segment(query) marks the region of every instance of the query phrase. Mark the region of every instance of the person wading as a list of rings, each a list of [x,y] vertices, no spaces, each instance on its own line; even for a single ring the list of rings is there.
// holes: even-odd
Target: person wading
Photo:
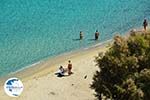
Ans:
[[[145,31],[146,31],[148,24],[147,20],[145,19],[144,18],[143,26]]]
[[[98,30],[96,30],[95,35],[95,40],[98,40],[99,36],[99,34]]]

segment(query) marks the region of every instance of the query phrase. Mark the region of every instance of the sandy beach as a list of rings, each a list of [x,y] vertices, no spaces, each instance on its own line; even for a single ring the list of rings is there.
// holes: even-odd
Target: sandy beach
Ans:
[[[37,64],[30,68],[26,68],[25,70],[21,71],[20,71],[15,74],[10,75],[2,79],[0,89],[0,100],[93,100],[95,99],[94,94],[94,90],[90,89],[90,85],[92,82],[92,78],[95,72],[98,68],[94,65],[96,64],[94,61],[96,56],[101,52],[105,52],[108,48],[108,43],[104,43],[103,45],[99,45],[88,49],[84,49],[70,53],[51,58],[38,64]],[[20,79],[22,81],[24,85],[24,89],[22,93],[19,97],[15,98],[10,97],[5,94],[3,87],[4,82],[10,77],[16,77]],[[57,68],[61,65],[67,68],[68,60],[71,60],[73,65],[73,73],[71,76],[67,76],[60,78],[53,74],[59,69]],[[84,77],[87,76],[85,80]]]

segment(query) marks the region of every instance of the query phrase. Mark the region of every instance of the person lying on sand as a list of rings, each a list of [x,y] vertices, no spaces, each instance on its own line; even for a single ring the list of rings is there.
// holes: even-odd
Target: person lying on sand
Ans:
[[[72,71],[72,65],[70,60],[68,61],[68,65],[67,69],[63,68],[63,66],[60,66],[59,69],[55,74],[56,75],[59,77],[61,77],[65,75],[65,72],[68,72],[68,75],[71,75],[72,73],[71,69]]]
[[[59,70],[54,74],[57,75],[59,77],[60,77],[64,76],[65,72],[65,70],[62,65],[61,67],[60,65]]]

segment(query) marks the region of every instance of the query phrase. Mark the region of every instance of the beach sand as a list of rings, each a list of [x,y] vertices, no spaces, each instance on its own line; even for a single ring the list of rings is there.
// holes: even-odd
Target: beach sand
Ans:
[[[71,53],[66,54],[48,59],[30,68],[26,68],[25,70],[17,72],[16,74],[10,75],[1,80],[0,93],[0,100],[94,100],[95,98],[94,94],[96,93],[90,87],[91,82],[92,84],[92,79],[95,72],[99,68],[94,64],[96,64],[94,61],[96,56],[101,52],[105,52],[108,48],[108,43],[105,44],[93,47],[89,49],[84,49]],[[16,77],[20,79],[22,81],[24,85],[24,89],[22,93],[19,97],[13,98],[6,95],[4,91],[3,86],[4,82],[10,77]],[[69,60],[71,60],[73,65],[73,70],[72,68],[73,73],[71,76],[67,76],[60,78],[53,74],[58,70],[58,69],[60,65],[67,67],[68,61]],[[87,74],[87,78],[85,80],[84,78]]]

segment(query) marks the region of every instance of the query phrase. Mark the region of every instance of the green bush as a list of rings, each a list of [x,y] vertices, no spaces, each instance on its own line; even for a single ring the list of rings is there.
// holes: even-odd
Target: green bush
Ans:
[[[91,88],[95,90],[96,94],[96,97],[100,100],[104,97],[106,98],[104,99],[121,100],[149,100],[150,98],[150,34],[148,33],[135,33],[133,36],[133,34],[128,37],[129,38],[124,38],[120,36],[116,36],[114,39],[114,43],[113,44],[110,48],[104,55],[100,54],[99,55],[96,59],[97,66],[98,66],[100,70],[96,72],[93,78],[93,82],[91,86]]]

